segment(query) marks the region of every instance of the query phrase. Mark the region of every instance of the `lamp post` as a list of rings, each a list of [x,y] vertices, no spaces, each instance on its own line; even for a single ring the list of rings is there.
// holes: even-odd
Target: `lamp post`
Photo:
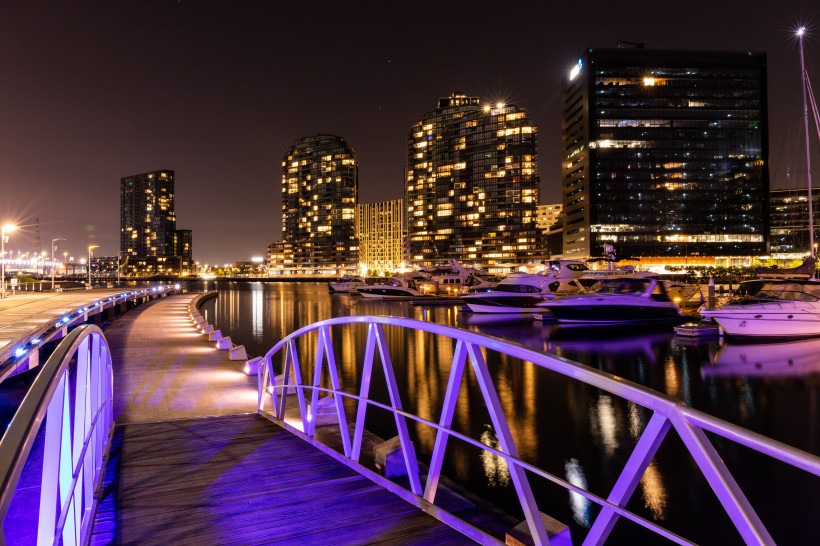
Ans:
[[[91,286],[91,259],[93,254],[92,250],[99,247],[99,245],[88,245],[88,259],[87,263],[88,283],[88,287],[90,290]]]
[[[118,251],[117,260],[117,287],[121,286],[120,285],[121,275],[122,259],[122,255],[123,253],[127,253],[127,251]],[[127,259],[127,254],[126,257]]]
[[[2,226],[0,229],[0,298],[6,297],[5,278],[5,244],[7,237],[6,233],[14,230],[16,226],[8,224]]]
[[[54,291],[55,287],[55,269],[56,271],[54,254],[55,250],[55,242],[60,241],[64,241],[66,238],[52,238],[51,243],[51,290]]]

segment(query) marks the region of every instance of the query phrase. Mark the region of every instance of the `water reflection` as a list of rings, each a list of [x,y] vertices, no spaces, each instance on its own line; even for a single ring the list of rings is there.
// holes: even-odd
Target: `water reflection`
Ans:
[[[585,528],[589,528],[592,522],[591,515],[591,508],[595,505],[583,496],[577,493],[570,491],[569,495],[572,514],[574,521]],[[578,460],[573,458],[569,460],[565,463],[565,475],[568,482],[580,489],[587,490],[588,488],[587,481],[583,469]]]
[[[482,451],[480,455],[483,465],[485,475],[488,481],[489,485],[504,487],[509,485],[511,479],[507,460],[488,451]],[[498,451],[502,451],[499,441],[494,430],[485,424],[485,429],[480,438],[481,443]]]
[[[802,376],[820,373],[820,339],[764,344],[760,343],[740,344],[729,342],[719,348],[711,363],[702,367],[701,371],[704,376],[743,376],[747,377],[786,376]]]

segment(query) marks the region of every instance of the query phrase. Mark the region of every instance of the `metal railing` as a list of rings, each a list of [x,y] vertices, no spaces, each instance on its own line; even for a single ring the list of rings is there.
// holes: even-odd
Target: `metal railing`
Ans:
[[[675,429],[742,539],[748,544],[773,544],[774,540],[707,436],[713,434],[819,477],[820,458],[693,409],[674,399],[602,371],[496,338],[432,323],[397,317],[351,316],[320,321],[291,333],[266,353],[258,378],[258,411],[285,423],[287,392],[296,389],[301,430],[309,439],[315,437],[316,413],[320,394],[333,396],[344,457],[354,465],[359,465],[367,411],[370,406],[390,411],[394,415],[411,493],[429,503],[434,503],[449,438],[453,437],[505,460],[531,534],[536,544],[549,544],[549,538],[543,524],[527,473],[543,478],[602,507],[582,543],[590,545],[604,543],[618,520],[625,518],[675,543],[692,544],[689,540],[626,509],[627,504],[669,431]],[[525,361],[602,390],[647,409],[652,413],[623,469],[606,497],[599,496],[521,459],[484,356],[487,351],[494,351]],[[385,326],[414,330],[451,338],[455,345],[440,418],[433,422],[404,411],[385,334]],[[499,442],[497,449],[451,429],[462,380],[468,361],[474,372]],[[367,335],[357,395],[343,391],[331,336],[331,328],[354,324],[366,325]],[[429,427],[437,431],[425,483],[421,483],[416,453],[407,427],[408,419]],[[303,380],[296,340],[310,334],[317,336],[313,358],[313,378],[308,384]],[[390,404],[383,404],[369,398],[376,349],[382,363]],[[357,405],[355,420],[348,424],[344,399],[354,400]],[[277,378],[274,368],[274,354],[282,357],[282,375]],[[488,535],[482,542],[496,542]],[[306,391],[311,397],[307,406]]]
[[[38,374],[0,441],[0,545],[12,538],[6,533],[21,533],[19,521],[5,521],[25,465],[34,450],[42,450],[43,461],[36,532],[38,545],[53,544],[75,545],[87,542],[96,504],[96,493],[103,476],[104,462],[113,429],[112,374],[111,355],[102,331],[95,325],[82,325],[73,330],[54,351]],[[39,434],[45,420],[44,435]]]

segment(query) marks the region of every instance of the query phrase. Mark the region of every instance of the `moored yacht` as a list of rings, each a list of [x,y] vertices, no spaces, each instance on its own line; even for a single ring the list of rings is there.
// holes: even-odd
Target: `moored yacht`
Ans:
[[[417,283],[428,278],[426,276],[418,273],[408,273],[395,276],[380,284],[368,285],[356,289],[364,298],[381,299],[409,299],[417,297],[421,295],[417,287]]]
[[[702,317],[714,320],[727,336],[738,338],[803,338],[820,336],[820,281],[805,279],[765,279],[745,282],[757,288],[752,294],[736,297],[717,309],[701,309],[700,313]]]
[[[532,274],[520,272],[512,272],[494,287],[486,291],[477,292],[466,295],[462,298],[466,307],[474,313],[504,313],[508,314],[521,313],[532,313],[538,310],[536,305],[554,297],[549,287],[556,282],[554,275]]]
[[[328,283],[328,288],[330,293],[356,293],[357,288],[366,286],[366,282],[363,277],[346,275],[337,281]]]
[[[560,323],[594,325],[661,324],[675,324],[681,322],[684,318],[678,307],[667,294],[663,282],[653,278],[635,278],[623,277],[602,280],[600,290],[593,293],[573,295],[544,302],[538,305],[538,313],[548,313]]]
[[[494,287],[498,283],[498,279],[474,268],[466,268],[456,260],[451,258],[448,266],[423,269],[420,271],[429,276],[429,280],[424,280],[419,283],[420,292],[427,294],[443,294],[452,295],[465,294],[472,291],[480,291]]]

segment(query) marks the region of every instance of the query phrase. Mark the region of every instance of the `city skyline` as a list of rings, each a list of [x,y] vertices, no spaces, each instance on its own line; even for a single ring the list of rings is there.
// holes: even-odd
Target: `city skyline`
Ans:
[[[560,88],[572,64],[587,47],[613,47],[619,39],[645,43],[647,48],[766,52],[768,56],[772,188],[785,188],[786,168],[799,175],[799,81],[797,49],[790,33],[801,23],[808,23],[807,58],[809,72],[817,82],[820,17],[812,2],[794,2],[787,12],[765,2],[689,3],[686,10],[631,1],[615,10],[593,2],[581,20],[575,10],[532,3],[516,11],[500,11],[487,4],[463,3],[405,5],[313,3],[312,8],[251,2],[236,6],[221,2],[147,2],[137,3],[85,2],[51,6],[48,13],[24,2],[5,6],[0,13],[0,54],[7,84],[0,92],[6,118],[0,129],[0,221],[22,225],[11,237],[8,248],[30,250],[35,240],[35,221],[39,217],[41,245],[46,250],[52,238],[65,238],[59,249],[80,256],[90,244],[99,245],[97,255],[115,255],[119,240],[119,179],[132,173],[167,168],[177,171],[177,212],[198,237],[194,257],[199,262],[233,262],[264,254],[267,244],[281,237],[279,162],[289,143],[302,136],[319,133],[338,134],[355,150],[360,166],[360,203],[402,198],[407,130],[429,110],[430,102],[457,91],[520,105],[531,114],[538,129],[542,204],[560,201]]]

